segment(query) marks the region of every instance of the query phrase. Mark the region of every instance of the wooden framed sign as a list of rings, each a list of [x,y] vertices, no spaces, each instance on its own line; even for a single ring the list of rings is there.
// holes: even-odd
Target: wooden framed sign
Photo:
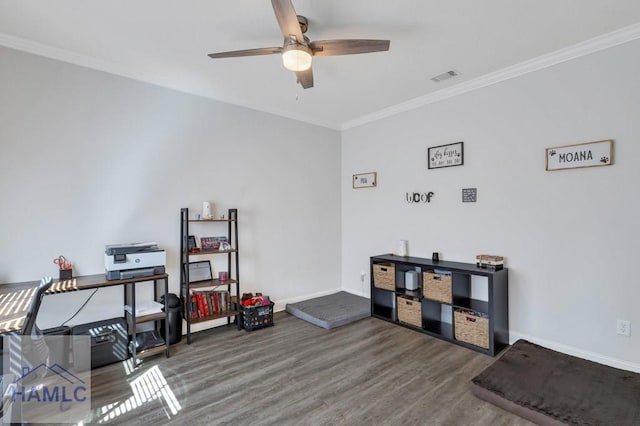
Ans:
[[[428,147],[428,169],[432,169],[455,166],[460,166],[464,164],[463,149],[463,142],[459,142],[450,144],[432,147]]]
[[[377,172],[370,172],[368,173],[357,174],[353,175],[352,185],[353,189],[365,188],[372,187],[377,187]]]
[[[548,171],[577,168],[605,166],[613,165],[613,140],[605,140],[601,141],[577,144],[556,147],[546,148],[546,170]]]

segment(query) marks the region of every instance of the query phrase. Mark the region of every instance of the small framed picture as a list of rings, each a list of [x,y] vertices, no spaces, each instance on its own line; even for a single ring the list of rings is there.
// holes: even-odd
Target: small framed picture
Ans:
[[[188,250],[191,251],[195,250],[197,247],[196,239],[195,236],[191,235],[189,236],[188,237]]]
[[[213,276],[212,272],[212,268],[209,260],[205,260],[207,261],[190,262],[188,267],[189,275],[189,283],[211,280]]]
[[[370,172],[368,173],[357,174],[353,175],[352,188],[354,189],[376,187],[377,185],[377,172]]]
[[[215,237],[202,237],[200,238],[201,244],[201,249],[206,251],[207,250],[212,250],[217,249],[219,245],[214,238]]]

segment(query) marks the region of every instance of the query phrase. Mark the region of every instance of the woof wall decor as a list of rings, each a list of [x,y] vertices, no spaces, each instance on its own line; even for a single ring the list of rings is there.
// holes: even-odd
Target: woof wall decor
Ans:
[[[368,173],[357,174],[353,175],[352,185],[353,189],[365,188],[370,187],[377,187],[377,172],[370,172]]]
[[[411,204],[426,203],[430,203],[434,193],[430,191],[431,192],[406,192],[406,199],[407,203]]]
[[[604,166],[613,165],[613,140],[605,140],[601,141],[546,148],[546,171],[566,169]]]
[[[463,165],[464,161],[463,150],[463,142],[458,142],[450,144],[432,147],[428,147],[428,169],[432,169]]]

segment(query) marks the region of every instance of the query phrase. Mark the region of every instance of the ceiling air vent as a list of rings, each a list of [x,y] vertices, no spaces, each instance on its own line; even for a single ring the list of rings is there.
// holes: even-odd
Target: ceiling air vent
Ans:
[[[460,75],[460,73],[454,70],[451,70],[431,78],[432,81],[436,82],[440,82],[451,78]]]

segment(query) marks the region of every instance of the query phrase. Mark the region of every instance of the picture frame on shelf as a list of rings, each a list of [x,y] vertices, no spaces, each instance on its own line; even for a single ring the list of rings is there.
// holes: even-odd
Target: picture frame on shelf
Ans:
[[[217,236],[213,237],[201,237],[201,246],[202,250],[223,250],[219,247],[224,243],[229,246],[228,237],[224,236]]]
[[[204,260],[206,261],[190,262],[188,266],[189,278],[189,282],[192,283],[205,281],[212,280],[213,276],[213,271],[209,260]]]
[[[192,235],[191,235],[189,236],[188,237],[187,248],[189,251],[193,251],[196,249],[197,249],[196,237]]]

